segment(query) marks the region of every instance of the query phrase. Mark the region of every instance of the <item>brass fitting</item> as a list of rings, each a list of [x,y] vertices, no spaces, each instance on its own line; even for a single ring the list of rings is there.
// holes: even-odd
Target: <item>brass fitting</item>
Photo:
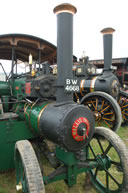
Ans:
[[[115,29],[108,27],[110,28],[105,28],[101,30],[101,32],[103,35],[106,34],[113,34],[114,31],[115,33]]]
[[[55,7],[53,11],[56,15],[57,14],[65,12],[70,13],[74,15],[77,11],[76,7],[73,6],[73,5],[66,3],[62,4],[61,4]]]
[[[17,185],[16,186],[16,190],[18,193],[22,193],[22,186],[21,182]]]

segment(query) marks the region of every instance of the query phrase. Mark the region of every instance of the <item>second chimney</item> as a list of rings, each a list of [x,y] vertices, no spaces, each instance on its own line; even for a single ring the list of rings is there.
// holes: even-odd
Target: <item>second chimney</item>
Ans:
[[[101,32],[103,35],[103,39],[104,55],[104,71],[107,71],[113,69],[112,66],[112,44],[113,32],[116,31],[112,28],[103,28],[105,29],[101,30]]]

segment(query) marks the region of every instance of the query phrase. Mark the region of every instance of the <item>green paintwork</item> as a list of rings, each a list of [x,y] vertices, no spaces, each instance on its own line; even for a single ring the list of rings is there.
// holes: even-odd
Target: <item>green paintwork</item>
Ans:
[[[43,180],[45,184],[53,183],[54,182],[62,180],[66,180],[67,176],[67,173],[66,172],[62,174],[56,176],[51,179],[49,179],[49,176],[43,176]]]
[[[17,114],[18,114],[20,120],[24,120],[24,108],[25,104],[23,103],[17,103],[13,105],[12,111]]]
[[[5,95],[10,95],[10,88],[9,83],[4,81],[0,81],[0,96]]]
[[[96,159],[98,163],[99,169],[100,171],[104,170],[108,170],[111,166],[111,158],[110,160],[109,156],[105,156],[103,159],[101,155],[97,155],[96,158]]]
[[[61,148],[58,146],[57,145],[56,152],[56,157],[62,162],[66,165],[70,166],[74,165],[78,163],[78,159],[76,159],[76,157],[74,153],[66,151],[67,150],[62,150],[62,148]]]
[[[4,112],[8,112],[9,110],[9,102],[8,104],[10,96],[4,96],[4,95],[0,98],[2,98],[3,106],[3,108]]]
[[[38,137],[40,132],[39,133],[38,122],[38,118],[40,111],[48,104],[46,103],[45,103],[41,105],[33,105],[18,103],[19,104],[14,104],[12,108],[13,112],[14,113],[18,115],[15,119],[15,121],[13,117],[11,117],[11,113],[4,113],[3,117],[3,118],[0,119],[0,150],[1,154],[0,163],[0,171],[5,171],[9,169],[14,168],[14,148],[16,141],[26,139],[30,139]],[[6,118],[4,118],[5,115]],[[24,112],[25,110],[25,114]]]
[[[65,150],[58,146],[56,148],[56,156],[59,160],[59,161],[63,163],[65,168],[66,168],[65,172],[57,175],[53,175],[49,174],[48,176],[44,176],[43,179],[45,184],[47,184],[61,180],[65,180],[65,181],[68,185],[70,187],[76,184],[78,174],[89,171],[93,168],[97,167],[98,166],[98,162],[90,161],[88,167],[83,166],[83,167],[78,168],[78,165],[80,162],[79,158],[78,160],[75,153],[71,152],[69,152]],[[53,176],[52,178],[50,177]]]
[[[25,87],[26,79],[25,77],[21,78],[14,79],[14,80],[12,83],[11,81],[12,87],[13,96],[17,97],[17,99],[21,100],[24,96],[25,98],[25,89],[24,91]]]
[[[47,103],[43,103],[42,105],[32,105],[34,104],[30,105],[31,104],[26,105],[25,110],[25,114],[24,112],[25,118],[29,126],[33,132],[38,133],[36,134],[40,134],[39,126],[38,123],[38,119],[39,115],[42,110],[43,109],[48,105],[48,101]]]
[[[14,148],[16,141],[24,139],[31,139],[36,137],[36,135],[31,132],[28,126],[25,121],[20,121],[17,119],[18,120],[7,119],[9,120],[1,121],[0,124],[0,171],[5,171],[9,169],[14,168]]]

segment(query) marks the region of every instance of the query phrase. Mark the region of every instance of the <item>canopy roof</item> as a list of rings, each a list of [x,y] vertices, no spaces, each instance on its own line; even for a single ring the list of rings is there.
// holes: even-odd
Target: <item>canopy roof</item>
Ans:
[[[112,59],[112,65],[115,66],[121,66],[126,63],[128,63],[128,58],[116,58]],[[89,64],[93,64],[97,66],[99,68],[103,68],[104,66],[104,60],[100,59],[102,60],[91,60],[90,59]]]
[[[37,37],[25,34],[7,34],[3,35],[0,35],[0,59],[12,60],[12,48],[14,45],[14,58],[20,60],[24,62],[28,62],[29,54],[31,53],[33,57],[34,60],[38,61],[39,59],[39,50],[40,52],[40,62],[42,62],[53,59],[55,56],[56,58],[56,46],[55,46],[47,41]]]

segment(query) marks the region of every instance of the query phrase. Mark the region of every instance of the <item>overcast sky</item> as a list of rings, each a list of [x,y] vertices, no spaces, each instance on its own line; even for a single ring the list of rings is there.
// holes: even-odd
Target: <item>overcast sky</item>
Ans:
[[[128,25],[127,21],[128,17],[128,0],[69,0],[65,1],[61,0],[0,0],[0,34],[15,33],[21,33],[33,35],[37,36],[50,42],[56,45],[56,16],[53,12],[53,8],[57,5],[65,2],[73,4],[77,8],[77,12],[74,17],[74,50],[73,54],[80,58],[84,50],[87,56],[88,55],[90,59],[103,59],[103,44],[102,35],[100,32],[103,28],[108,27],[112,27],[116,30],[113,36],[113,58],[128,57]]]

